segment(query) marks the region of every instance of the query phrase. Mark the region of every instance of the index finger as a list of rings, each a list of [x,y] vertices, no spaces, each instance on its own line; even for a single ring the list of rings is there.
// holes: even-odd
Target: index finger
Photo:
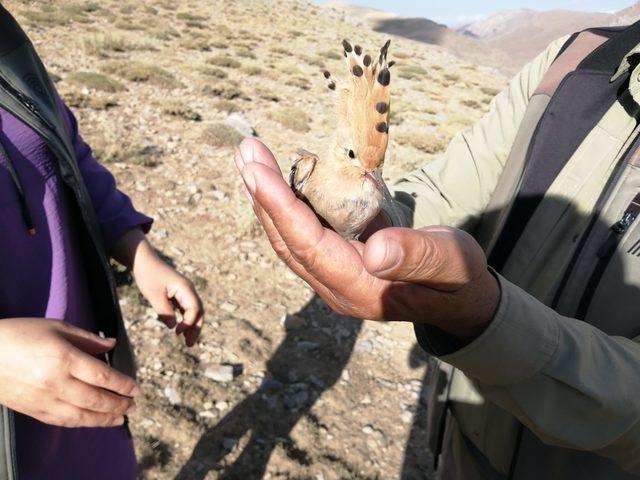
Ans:
[[[119,372],[105,363],[85,353],[78,350],[72,354],[69,370],[70,375],[79,380],[90,385],[96,386],[119,394],[125,396],[134,397],[141,392],[134,379]]]

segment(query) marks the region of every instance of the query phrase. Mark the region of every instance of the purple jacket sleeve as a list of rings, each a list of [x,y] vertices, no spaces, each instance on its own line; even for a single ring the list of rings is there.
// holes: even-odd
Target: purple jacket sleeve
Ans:
[[[106,250],[110,252],[121,237],[126,233],[135,228],[140,228],[146,233],[150,230],[153,220],[139,212],[133,207],[131,199],[117,188],[113,175],[94,158],[91,149],[83,140],[79,133],[77,121],[70,109],[61,102],[62,112],[71,136],[79,168],[84,179],[100,224],[103,239]]]

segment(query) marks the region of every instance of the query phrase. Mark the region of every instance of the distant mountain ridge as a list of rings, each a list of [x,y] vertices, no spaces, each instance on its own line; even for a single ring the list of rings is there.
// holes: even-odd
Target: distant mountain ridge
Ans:
[[[630,24],[640,19],[640,2],[615,13],[608,13],[559,10],[539,11],[528,9],[509,10],[498,12],[482,19],[454,29],[425,18],[407,18],[378,10],[356,6],[343,2],[331,2],[323,6],[342,12],[371,26],[374,30],[444,47],[462,58],[497,67],[508,72],[515,72],[540,52],[552,41],[565,35],[591,27],[602,26],[616,26]]]

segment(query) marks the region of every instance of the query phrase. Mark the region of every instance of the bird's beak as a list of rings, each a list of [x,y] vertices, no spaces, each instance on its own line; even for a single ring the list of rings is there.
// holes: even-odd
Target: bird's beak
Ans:
[[[382,208],[390,218],[394,227],[409,227],[408,223],[398,206],[394,201],[392,196],[386,185],[382,176],[382,170],[379,168],[368,174],[372,176],[382,192],[383,196]]]

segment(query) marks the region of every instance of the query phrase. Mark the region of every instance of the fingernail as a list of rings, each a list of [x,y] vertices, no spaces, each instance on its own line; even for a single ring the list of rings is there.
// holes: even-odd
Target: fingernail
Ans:
[[[141,392],[139,386],[135,385],[128,394],[132,397],[138,396]]]
[[[401,247],[399,243],[391,239],[387,239],[385,243],[385,251],[383,259],[378,266],[376,273],[382,272],[393,268],[397,266],[402,260],[403,256],[403,252]]]
[[[256,188],[256,182],[253,173],[249,172],[242,174],[243,179],[246,186],[252,195],[255,194]]]

